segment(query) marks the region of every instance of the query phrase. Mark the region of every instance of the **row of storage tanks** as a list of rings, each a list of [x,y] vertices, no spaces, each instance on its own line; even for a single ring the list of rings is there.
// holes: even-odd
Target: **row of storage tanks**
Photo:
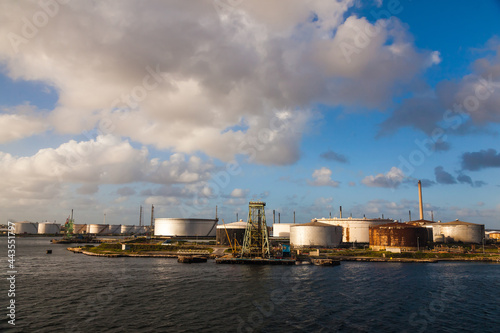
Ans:
[[[313,219],[312,222],[303,224],[273,224],[273,237],[289,238],[292,246],[297,248],[304,247],[336,247],[343,243],[369,243],[370,237],[369,231],[371,227],[382,225],[395,222],[393,220],[376,218],[376,219],[363,218],[359,219],[350,217],[348,218],[329,218]]]
[[[97,224],[74,224],[73,231],[74,234],[85,234],[108,235],[116,235],[139,234],[145,234],[148,230],[148,226],[124,225],[119,225]]]
[[[369,243],[374,250],[380,250],[392,247],[397,247],[403,250],[413,250],[426,245],[428,241],[441,242],[481,243],[485,235],[484,225],[460,221],[455,221],[443,223],[421,220],[407,223],[397,223],[390,219],[376,219],[362,218],[358,219],[351,217],[347,218],[328,218],[314,219],[311,223],[299,224],[289,224],[281,223],[273,225],[272,232],[273,237],[289,238],[292,246],[297,247],[336,247],[343,243]],[[228,236],[232,244],[235,240],[241,245],[246,229],[246,224],[243,220],[223,225],[218,223],[218,219],[168,218],[156,218],[154,236],[187,237],[216,237],[218,244],[229,245]]]
[[[74,224],[73,229],[73,234],[85,234],[108,235],[131,234],[143,234],[147,232],[147,226],[121,225],[99,224]],[[61,224],[50,222],[14,222],[14,232],[17,234],[59,234],[61,231]]]
[[[216,237],[216,228],[218,219],[174,218],[155,218],[154,236],[174,236],[185,237],[189,236],[212,237]],[[149,226],[123,225],[99,224],[73,224],[73,234],[119,235],[120,234],[145,234],[148,230]],[[61,230],[61,224],[50,222],[15,222],[15,234],[58,234]]]
[[[304,224],[273,224],[273,237],[289,238],[292,246],[297,247],[335,247],[342,243],[368,243],[373,250],[381,250],[394,247],[404,250],[414,250],[426,245],[428,241],[439,243],[461,242],[466,243],[481,243],[485,237],[485,230],[484,225],[456,220],[451,222],[444,223],[421,220],[404,223],[399,223],[386,219],[373,219],[335,218],[325,219],[313,219],[313,222]]]

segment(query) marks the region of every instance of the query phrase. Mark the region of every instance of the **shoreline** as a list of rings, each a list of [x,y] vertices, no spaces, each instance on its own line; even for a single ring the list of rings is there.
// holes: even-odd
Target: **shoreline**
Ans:
[[[443,261],[469,261],[485,262],[500,263],[500,258],[496,257],[484,257],[466,258],[462,257],[448,258],[428,258],[424,259],[410,258],[395,258],[365,257],[358,257],[354,256],[346,257],[338,257],[332,257],[332,259],[343,261],[373,262],[382,262],[413,263],[435,263]]]
[[[390,258],[374,257],[352,256],[333,256],[327,258],[330,259],[345,261],[370,262],[393,263],[437,263],[443,261],[479,262],[500,263],[500,257],[482,257],[466,258],[462,257],[448,258],[427,258],[423,259],[411,258]],[[158,254],[150,253],[97,253],[86,251],[78,247],[68,247],[67,250],[74,253],[78,253],[91,256],[104,257],[133,257],[156,258],[178,258],[178,256],[186,255],[186,253],[156,253]],[[212,254],[207,257],[210,259],[216,259],[215,255]],[[203,254],[191,253],[194,255],[201,255]]]

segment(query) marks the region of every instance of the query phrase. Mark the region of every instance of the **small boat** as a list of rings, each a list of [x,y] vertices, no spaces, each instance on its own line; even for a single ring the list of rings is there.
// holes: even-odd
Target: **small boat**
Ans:
[[[52,254],[52,250],[50,249],[48,250],[46,250],[46,254]]]
[[[196,256],[178,256],[178,257],[177,261],[180,263],[202,263],[207,262],[207,258],[206,257]]]
[[[340,261],[339,260],[327,259],[311,259],[312,263],[317,266],[333,266],[340,265]]]

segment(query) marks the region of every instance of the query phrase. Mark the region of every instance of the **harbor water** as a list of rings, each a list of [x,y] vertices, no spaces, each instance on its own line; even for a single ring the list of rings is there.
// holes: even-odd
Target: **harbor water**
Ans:
[[[157,258],[114,258],[92,257],[67,251],[65,245],[52,245],[49,238],[16,238],[15,276],[15,327],[7,323],[9,281],[2,279],[0,300],[4,312],[0,332],[498,332],[500,325],[500,264],[470,262],[441,262],[433,264],[357,262],[342,262],[341,266],[325,267],[306,265],[288,266],[216,265],[212,260],[198,264],[180,264],[175,259]],[[8,274],[7,240],[4,236],[0,241],[0,247],[5,250],[0,259],[4,277]],[[53,254],[45,254],[49,248]]]

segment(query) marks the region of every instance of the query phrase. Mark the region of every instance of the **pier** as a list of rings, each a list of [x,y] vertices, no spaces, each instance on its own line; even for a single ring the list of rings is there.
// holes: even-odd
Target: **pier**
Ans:
[[[236,264],[259,265],[295,265],[296,261],[295,259],[281,259],[249,258],[227,258],[224,257],[215,259],[216,264]]]

